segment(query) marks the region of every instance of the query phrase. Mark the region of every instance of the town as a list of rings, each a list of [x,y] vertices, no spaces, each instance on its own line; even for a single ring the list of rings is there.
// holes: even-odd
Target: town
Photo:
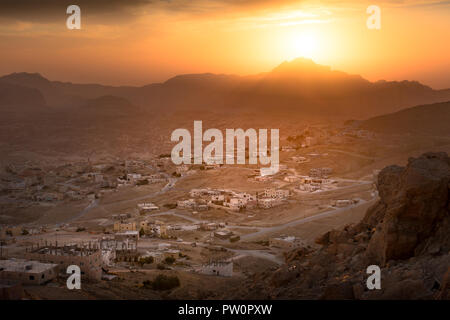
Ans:
[[[210,164],[206,161],[196,164],[174,164],[168,154],[124,160],[112,157],[58,165],[36,164],[8,165],[2,175],[3,219],[8,220],[8,211],[23,212],[23,222],[2,224],[0,231],[1,247],[1,277],[26,286],[28,294],[43,294],[35,285],[47,286],[68,276],[64,271],[72,264],[80,266],[83,283],[96,287],[103,281],[134,287],[131,281],[137,273],[170,273],[175,285],[190,274],[196,277],[217,277],[223,281],[237,281],[265,269],[275,268],[283,263],[283,253],[301,246],[315,246],[314,238],[327,228],[321,221],[343,224],[362,214],[377,198],[375,180],[378,172],[375,168],[358,178],[342,174],[336,164],[340,161],[370,161],[368,156],[355,155],[337,148],[348,142],[378,144],[377,136],[369,132],[353,131],[350,125],[339,130],[308,126],[300,134],[284,138],[281,150],[279,172],[266,176],[258,165],[246,164]],[[39,219],[26,223],[26,216],[39,213]],[[137,286],[144,287],[148,286],[143,279]],[[64,288],[64,281],[55,287]],[[11,284],[11,293],[17,284]]]

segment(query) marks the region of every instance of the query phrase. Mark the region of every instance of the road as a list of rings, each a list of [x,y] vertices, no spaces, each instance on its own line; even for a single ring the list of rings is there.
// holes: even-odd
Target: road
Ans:
[[[282,230],[286,228],[291,227],[312,221],[318,220],[330,216],[335,215],[351,208],[356,208],[369,202],[376,201],[376,198],[368,201],[362,200],[357,204],[349,206],[343,208],[335,209],[323,212],[309,217],[296,219],[287,223],[276,226],[270,227],[262,227],[257,231],[252,233],[246,234],[241,236],[241,240],[250,240],[264,235]]]
[[[233,257],[229,259],[230,261],[239,259],[240,258],[244,256],[251,256],[268,260],[273,262],[279,265],[283,264],[284,262],[281,258],[274,255],[266,251],[262,250],[246,250],[230,249],[226,249],[233,252],[237,254],[237,256],[233,256]]]
[[[198,223],[207,222],[202,220],[201,220],[188,216],[181,214],[176,213],[172,210],[169,211],[153,214],[148,215],[152,217],[157,216],[172,215],[178,217],[188,220],[194,223]]]

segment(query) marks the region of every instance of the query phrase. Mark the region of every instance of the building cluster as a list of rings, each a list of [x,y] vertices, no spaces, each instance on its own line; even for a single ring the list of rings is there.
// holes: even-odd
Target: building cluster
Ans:
[[[309,176],[315,178],[322,178],[326,179],[330,177],[330,176],[333,172],[332,168],[326,167],[322,167],[324,168],[314,168],[310,169]]]
[[[65,244],[60,247],[56,241],[54,244],[43,244],[39,243],[28,248],[24,254],[24,258],[28,260],[38,261],[43,263],[56,264],[58,272],[64,273],[70,265],[76,265],[80,267],[82,276],[92,280],[100,280],[102,275],[102,254],[98,242],[93,242],[78,244]]]
[[[314,192],[319,191],[330,190],[334,188],[334,185],[335,181],[329,179],[321,178],[305,177],[301,177],[298,181],[299,183],[294,189],[295,192]]]
[[[69,163],[61,165],[49,165],[45,164],[35,165],[28,164],[24,165],[7,165],[0,175],[0,195],[16,199],[20,206],[31,206],[43,202],[49,202],[54,203],[66,201],[93,200],[115,191],[122,186],[147,185],[145,184],[167,182],[166,176],[157,165],[157,160],[139,161],[122,161],[114,159],[109,159],[102,162],[93,162],[89,161]]]
[[[252,210],[258,208],[267,209],[279,205],[289,197],[289,190],[269,188],[262,192],[254,194],[250,194],[245,192],[238,192],[231,190],[194,189],[189,193],[192,198],[185,200],[181,200],[177,202],[177,207],[182,209],[203,210],[207,210],[210,208],[223,209],[233,211],[240,211],[246,209]]]

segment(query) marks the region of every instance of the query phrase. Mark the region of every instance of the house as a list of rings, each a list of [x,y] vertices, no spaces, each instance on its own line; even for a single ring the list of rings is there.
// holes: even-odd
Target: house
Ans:
[[[8,260],[0,260],[0,279],[5,279],[16,280],[22,284],[31,285],[40,285],[52,280],[57,277],[57,270],[58,264],[50,263],[42,263],[38,261],[34,261],[22,259],[10,259]]]
[[[142,230],[145,234],[149,234],[153,233],[156,229],[156,225],[148,221],[141,221],[139,224],[139,231]]]
[[[181,174],[185,173],[189,170],[189,166],[185,165],[180,165],[178,166],[177,166],[175,170],[177,174]]]
[[[313,184],[307,183],[309,184],[300,184],[296,190],[304,192],[312,192],[316,191],[321,190],[321,186],[319,185]]]
[[[57,265],[58,272],[64,273],[70,265],[76,265],[80,267],[81,271],[81,275],[93,280],[100,280],[102,273],[102,253],[97,243],[79,244],[69,244],[62,246],[58,246],[57,241],[55,245],[44,245],[38,244],[36,249],[33,245],[30,249],[26,249],[25,258],[29,260],[33,260]]]
[[[136,231],[136,223],[134,222],[125,223],[119,222],[115,222],[113,228],[114,232],[119,232],[132,231]]]
[[[211,201],[214,202],[223,202],[225,200],[225,196],[221,194],[217,195],[212,195],[211,197]]]
[[[265,198],[280,199],[285,199],[289,197],[289,190],[276,189],[270,188],[268,188],[264,190],[264,196]]]
[[[215,237],[224,240],[229,239],[233,234],[234,233],[228,230],[221,230],[219,231],[215,231],[214,234]]]
[[[218,227],[219,226],[215,223],[202,223],[200,227],[201,230],[208,231],[212,231],[217,229]]]
[[[256,200],[256,196],[254,195],[253,195],[246,193],[237,193],[236,196],[237,197],[246,201],[252,201]]]
[[[312,177],[319,178],[327,178],[331,175],[333,171],[331,168],[325,167],[323,168],[314,168],[310,169],[309,175]]]
[[[276,206],[281,204],[281,200],[280,199],[268,198],[258,199],[258,207],[265,209],[268,209]]]
[[[284,181],[292,183],[298,181],[300,178],[297,176],[292,175],[284,177]]]
[[[123,232],[119,232],[114,234],[114,238],[117,242],[122,244],[122,249],[127,250],[136,250],[137,248],[139,237],[139,232],[137,231],[125,231]]]
[[[189,200],[185,200],[177,201],[177,207],[180,208],[193,208],[196,204],[195,200],[193,199],[187,199]]]
[[[127,178],[128,183],[133,184],[131,185],[135,185],[140,179],[141,181],[142,176],[141,174],[131,173],[132,174],[127,174],[126,178]]]
[[[147,213],[152,211],[159,210],[159,207],[152,203],[142,203],[137,205],[140,214],[142,214]]]

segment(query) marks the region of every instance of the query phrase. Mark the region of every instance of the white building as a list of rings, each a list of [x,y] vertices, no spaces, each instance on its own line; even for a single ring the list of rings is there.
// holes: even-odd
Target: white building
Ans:
[[[23,284],[30,284],[39,285],[55,279],[58,273],[58,264],[46,263],[42,263],[37,261],[33,261],[21,259],[11,259],[7,260],[0,260],[0,279],[5,279],[16,280]]]
[[[140,213],[147,213],[152,211],[160,209],[159,208],[159,207],[152,203],[142,203],[137,205]]]
[[[289,190],[286,190],[269,188],[264,190],[264,196],[265,198],[280,199],[285,199],[289,197]]]
[[[194,199],[187,199],[189,200],[185,200],[177,201],[177,207],[180,208],[191,208],[195,207],[196,203]]]

